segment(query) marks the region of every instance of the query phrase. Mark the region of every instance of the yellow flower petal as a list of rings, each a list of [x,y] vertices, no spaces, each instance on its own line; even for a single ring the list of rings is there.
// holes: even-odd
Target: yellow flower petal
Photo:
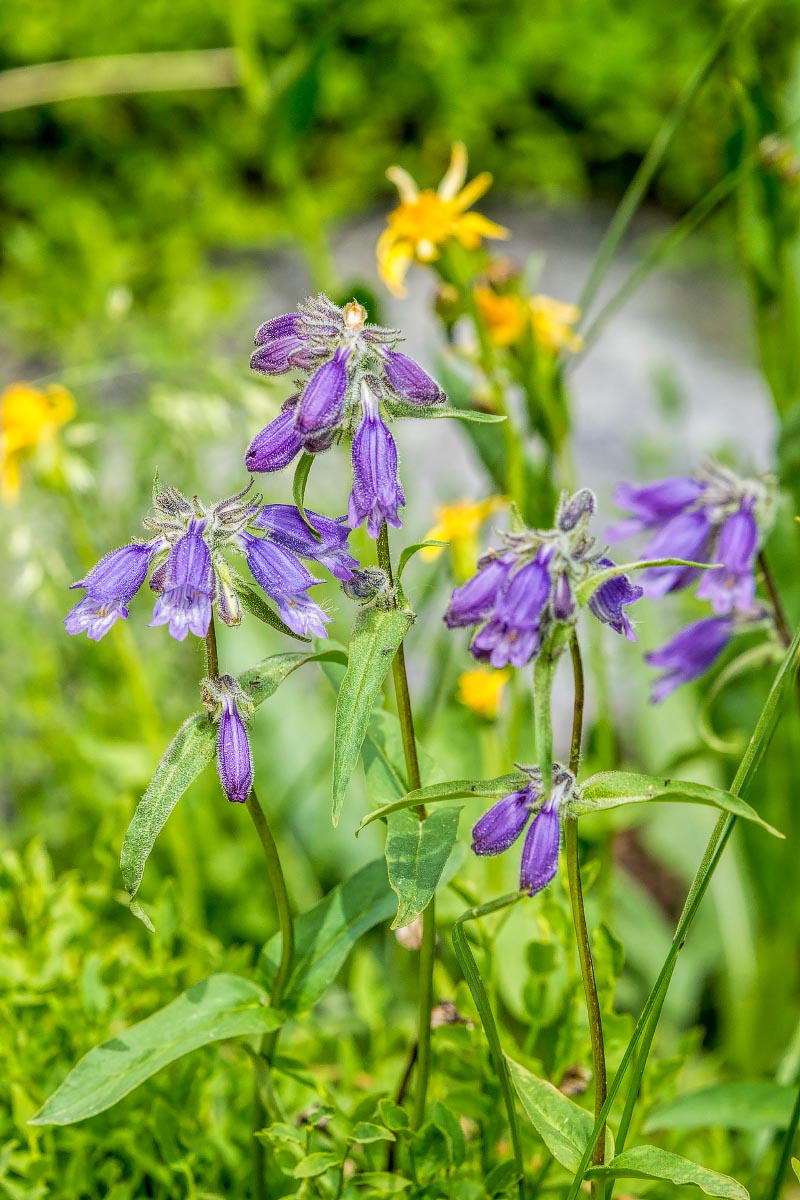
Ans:
[[[469,212],[460,216],[453,226],[453,235],[468,248],[476,248],[483,238],[498,240],[506,240],[511,236],[509,230],[478,213]]]
[[[386,177],[397,187],[401,202],[405,204],[412,204],[416,202],[419,196],[419,190],[415,181],[405,169],[397,165],[393,165],[386,170]]]
[[[399,298],[406,296],[405,279],[408,269],[414,258],[414,249],[412,244],[405,240],[397,238],[391,228],[387,228],[380,236],[376,249],[376,256],[378,272],[388,289]]]
[[[488,172],[482,172],[463,188],[458,195],[453,198],[458,209],[462,212],[469,208],[490,189],[494,177]]]
[[[466,147],[463,142],[452,143],[451,152],[451,159],[448,168],[437,189],[441,198],[447,200],[455,200],[464,185],[466,178],[468,159]]]
[[[58,429],[74,417],[76,410],[74,398],[67,390],[59,385],[53,385],[41,390],[25,382],[17,382],[8,386],[0,396],[0,493],[5,500],[15,499],[20,489],[20,466],[22,459],[35,453],[39,448],[53,439]]]

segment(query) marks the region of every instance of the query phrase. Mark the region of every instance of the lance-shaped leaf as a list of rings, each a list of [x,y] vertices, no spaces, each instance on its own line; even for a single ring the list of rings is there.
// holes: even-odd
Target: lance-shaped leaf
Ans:
[[[550,1083],[534,1075],[515,1061],[508,1059],[508,1063],[515,1088],[526,1114],[554,1158],[570,1172],[574,1172],[577,1168],[593,1127],[593,1119],[589,1112],[572,1101]],[[611,1137],[609,1131],[606,1137],[610,1145]]]
[[[459,408],[436,405],[417,405],[393,400],[389,405],[392,416],[400,418],[405,417],[411,417],[421,419],[456,419],[471,423],[482,424],[498,423],[507,419],[504,415],[492,413],[470,408]]]
[[[761,826],[774,836],[781,838],[785,836],[765,822],[747,802],[730,792],[710,786],[693,782],[626,772],[609,771],[593,775],[580,785],[580,795],[570,802],[570,812],[576,816],[618,807],[623,805],[665,801],[694,803],[718,808]]]
[[[337,826],[349,780],[357,764],[375,702],[396,652],[413,621],[412,613],[403,609],[369,607],[361,610],[356,619],[348,654],[348,666],[338,692],[335,720],[332,811],[333,823]]]
[[[180,728],[165,752],[148,787],[138,805],[124,838],[120,862],[124,885],[133,899],[141,883],[145,865],[160,832],[178,801],[191,784],[214,758],[217,734],[216,728],[205,713],[198,713],[187,719]],[[297,668],[308,662],[320,660],[341,662],[345,659],[341,651],[334,650],[311,654],[291,652],[270,656],[240,676],[239,681],[257,707],[277,690],[281,683]],[[148,920],[139,903],[134,903],[131,911],[148,925]]]
[[[295,951],[292,969],[281,1005],[287,1013],[295,1015],[313,1006],[321,997],[339,973],[356,941],[370,929],[391,917],[395,909],[395,896],[389,888],[385,861],[379,859],[368,864],[348,880],[336,887],[316,905],[295,921]],[[281,954],[281,934],[276,934],[263,949],[259,965],[265,976],[267,983],[271,985]]]
[[[385,852],[390,885],[397,895],[398,903],[397,912],[391,926],[394,930],[409,924],[427,907],[435,892],[446,863],[456,841],[460,808],[435,809],[423,821],[414,813],[405,810],[389,818]]]
[[[309,519],[304,506],[305,491],[310,470],[314,462],[315,455],[304,451],[299,458],[294,474],[292,490],[294,502],[304,522],[317,540],[321,540],[321,534],[315,528]]]
[[[723,1198],[727,1200],[750,1200],[749,1193],[746,1188],[731,1177],[706,1168],[672,1152],[654,1146],[640,1145],[625,1151],[602,1167],[593,1167],[587,1170],[586,1177],[602,1180],[622,1178],[656,1179],[667,1180],[677,1185],[693,1185],[709,1196]]]
[[[159,1011],[87,1053],[77,1064],[29,1123],[36,1125],[67,1125],[94,1115],[112,1106],[164,1066],[200,1047],[220,1040],[272,1032],[281,1025],[281,1017],[268,1007],[268,999],[263,990],[250,980],[232,974],[220,973],[196,984]]]
[[[519,772],[514,772],[489,780],[462,780],[450,781],[432,785],[408,792],[400,798],[373,810],[362,819],[358,832],[375,821],[385,819],[397,812],[408,809],[452,799],[473,796],[491,799],[498,799],[527,785],[529,778]]]
[[[699,562],[677,558],[655,558],[636,560],[597,570],[576,585],[575,590],[576,601],[580,605],[585,605],[597,589],[608,580],[623,574],[629,574],[637,570],[678,566],[682,567],[706,570],[723,565],[716,563]]]

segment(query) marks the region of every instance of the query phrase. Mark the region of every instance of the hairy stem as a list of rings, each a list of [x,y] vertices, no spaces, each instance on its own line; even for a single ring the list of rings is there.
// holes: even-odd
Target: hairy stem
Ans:
[[[422,915],[423,926],[420,953],[420,973],[418,999],[418,1039],[416,1077],[412,1122],[415,1129],[423,1123],[431,1061],[431,1012],[433,1004],[433,975],[435,960],[436,933],[435,920],[435,901],[433,897]],[[416,790],[422,786],[403,644],[401,643],[393,660],[392,669],[408,782],[411,789]],[[384,521],[377,544],[378,564],[394,582],[387,526]],[[424,804],[415,808],[419,819],[424,821],[427,815]]]
[[[567,817],[565,824],[565,849],[571,902],[590,1030],[595,1091],[594,1106],[595,1120],[599,1118],[606,1098],[607,1084],[603,1029],[580,877],[577,817]],[[573,724],[569,766],[572,773],[577,776],[581,753],[585,693],[583,665],[577,635],[573,632],[570,644],[574,684]],[[604,1163],[605,1123],[595,1144],[592,1160],[596,1166]],[[592,1181],[592,1195],[603,1195],[604,1184]]]
[[[277,910],[281,935],[281,954],[271,989],[270,1005],[277,1009],[281,1003],[293,964],[295,943],[293,918],[284,874],[277,846],[265,813],[259,802],[255,789],[251,787],[246,806],[260,841]],[[259,1074],[268,1073],[274,1058],[280,1030],[278,1029],[261,1038],[255,1067],[254,1088],[254,1131],[260,1130],[265,1122],[266,1114]],[[261,1141],[254,1136],[253,1147],[255,1200],[267,1200],[265,1173],[265,1150]],[[214,619],[212,615],[205,641],[207,673],[211,679],[219,676],[219,663]]]
[[[768,594],[773,612],[776,629],[784,646],[788,649],[792,640],[792,635],[783,605],[778,592],[774,578],[768,564],[764,551],[762,549],[758,555],[758,566],[763,578],[764,584]]]

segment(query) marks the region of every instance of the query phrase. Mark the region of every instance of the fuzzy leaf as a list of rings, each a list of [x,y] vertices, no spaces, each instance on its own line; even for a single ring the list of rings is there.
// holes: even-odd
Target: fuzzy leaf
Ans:
[[[494,799],[502,797],[513,791],[525,786],[528,782],[528,777],[518,772],[513,772],[491,780],[481,781],[464,780],[450,781],[421,788],[407,793],[397,800],[373,810],[362,819],[358,832],[376,820],[385,819],[394,813],[407,809],[455,798],[475,796]]]
[[[449,418],[461,420],[472,423],[487,424],[498,423],[507,419],[504,415],[485,412],[480,410],[464,408],[458,408],[441,405],[416,405],[393,400],[390,406],[392,416],[400,418],[407,417],[422,419],[438,419]]]
[[[403,609],[364,608],[357,616],[348,654],[348,665],[338,693],[335,719],[332,812],[333,823],[337,826],[349,780],[357,764],[375,702],[396,652],[413,621],[413,614]]]
[[[271,1032],[281,1026],[281,1018],[267,1006],[267,996],[254,982],[236,975],[220,973],[197,983],[162,1009],[87,1053],[77,1064],[29,1123],[36,1125],[67,1125],[92,1116],[112,1106],[163,1067],[197,1048],[225,1039]]]
[[[287,1013],[294,1015],[309,1009],[319,1000],[340,971],[357,940],[370,929],[391,917],[395,908],[395,898],[388,885],[386,866],[381,858],[364,867],[348,880],[336,887],[316,905],[295,921],[295,955],[292,969],[281,1006]],[[260,965],[270,985],[280,957],[281,937],[277,933],[262,951]]]
[[[427,906],[435,892],[444,868],[456,841],[460,808],[435,809],[423,822],[413,813],[406,811],[397,814],[389,820],[385,851],[390,885],[397,895],[398,907],[391,928],[400,928],[412,922]]]
[[[132,899],[138,891],[146,863],[159,834],[179,799],[215,756],[217,731],[205,712],[192,715],[180,727],[161,760],[150,783],[136,809],[123,841],[120,862],[124,885]],[[256,707],[272,695],[286,678],[299,667],[310,661],[344,661],[342,651],[327,650],[317,653],[289,652],[268,657],[238,677],[238,681],[250,696]],[[132,909],[132,913],[147,924],[149,920],[138,902]]]
[[[694,1185],[709,1196],[723,1198],[727,1200],[750,1200],[749,1193],[745,1187],[730,1177],[704,1167],[676,1154],[654,1146],[640,1145],[625,1151],[602,1167],[593,1167],[587,1170],[586,1177],[604,1180],[619,1178],[663,1179],[678,1185]]]
[[[596,774],[581,784],[581,799],[572,801],[569,808],[573,815],[583,815],[624,805],[659,801],[694,803],[718,808],[761,826],[774,836],[781,838],[785,836],[765,822],[747,802],[732,793],[703,784],[626,772],[609,771]]]

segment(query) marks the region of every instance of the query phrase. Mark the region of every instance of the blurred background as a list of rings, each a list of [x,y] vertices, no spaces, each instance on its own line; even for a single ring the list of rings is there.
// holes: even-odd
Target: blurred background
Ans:
[[[437,371],[448,353],[434,310],[435,280],[417,267],[403,301],[389,295],[377,275],[373,246],[397,197],[384,171],[399,162],[424,186],[436,186],[457,139],[468,145],[471,175],[488,169],[496,182],[480,209],[514,231],[508,249],[553,297],[576,302],[614,209],[699,70],[705,77],[671,138],[599,298],[611,298],[652,255],[635,291],[572,368],[574,454],[581,482],[599,491],[603,523],[615,516],[609,496],[618,479],[687,471],[712,452],[747,470],[776,470],[785,490],[771,551],[790,616],[797,612],[795,499],[800,437],[795,283],[800,175],[791,140],[800,112],[800,10],[795,0],[758,5],[735,38],[720,40],[732,6],[716,1],[604,0],[411,1],[331,5],[318,0],[141,0],[5,3],[0,6],[0,382],[4,443],[1,667],[6,688],[0,799],[0,987],[3,1135],[0,1196],[69,1196],[173,1195],[176,1175],[237,1194],[236,1080],[210,1055],[176,1066],[112,1113],[70,1131],[31,1131],[24,1122],[82,1052],[214,968],[245,966],[276,924],[256,841],[209,771],[184,798],[154,853],[141,893],[158,929],[151,937],[128,915],[117,864],[123,830],[174,728],[198,705],[199,649],[148,629],[145,601],[98,646],[62,634],[69,586],[100,554],[140,533],[156,467],[163,482],[211,501],[244,485],[243,450],[288,394],[282,383],[254,377],[248,367],[255,327],[314,290],[367,302],[371,318],[402,327],[411,353]],[[696,1086],[733,1071],[748,1078],[797,1070],[797,897],[789,881],[796,851],[796,716],[783,726],[752,802],[791,839],[779,847],[755,830],[739,831],[677,974],[662,1036],[666,1064]],[[253,742],[262,799],[276,819],[296,907],[303,910],[382,847],[377,827],[353,839],[367,796],[357,783],[339,830],[329,827],[332,689],[308,668],[259,711]],[[591,895],[627,951],[617,1002],[633,1012],[647,994],[713,819],[692,809],[676,823],[669,814],[589,825],[587,847],[613,868]],[[607,638],[595,652],[608,660],[610,696],[591,703],[596,730],[615,715],[620,762],[725,783],[767,692],[769,669],[735,681],[714,708],[715,737],[703,736],[703,695],[687,692],[652,710],[640,651]],[[408,568],[411,598],[425,613],[408,644],[422,733],[439,779],[501,772],[493,717],[458,701],[466,647],[437,641],[453,567],[447,555]],[[402,542],[415,541],[435,524],[437,505],[498,491],[469,436],[453,422],[409,422],[397,433],[408,503]],[[398,1028],[412,1021],[407,952],[383,932],[366,940],[315,1031],[322,1058],[343,1031],[364,1043],[378,964]],[[234,672],[287,645],[254,621],[220,633],[222,664]],[[11,407],[37,405],[22,380],[58,412],[53,435],[12,458]],[[531,991],[530,960],[501,968],[501,995],[514,1029],[536,1000],[557,1024],[558,1002]],[[316,469],[306,502],[331,515],[345,510],[348,486],[334,452]],[[692,607],[680,601],[641,612],[643,647],[662,642]],[[788,138],[723,195],[716,192],[766,137]],[[328,585],[334,637],[347,641],[353,606]],[[288,500],[290,477],[261,477],[267,501]],[[514,886],[511,862],[491,878],[498,892]],[[517,910],[503,936],[524,939]],[[137,1112],[161,1115],[143,1136]]]

